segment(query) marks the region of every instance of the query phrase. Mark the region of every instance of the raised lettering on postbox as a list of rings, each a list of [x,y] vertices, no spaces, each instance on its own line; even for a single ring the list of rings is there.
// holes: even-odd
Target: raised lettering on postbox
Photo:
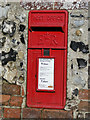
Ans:
[[[52,24],[60,22],[64,22],[64,15],[63,14],[61,15],[47,15],[43,16],[45,15],[40,15],[40,16],[36,14],[34,14],[31,19],[32,23],[38,24],[38,22],[42,24],[43,21],[45,24],[48,23],[46,24],[50,23],[54,23]]]

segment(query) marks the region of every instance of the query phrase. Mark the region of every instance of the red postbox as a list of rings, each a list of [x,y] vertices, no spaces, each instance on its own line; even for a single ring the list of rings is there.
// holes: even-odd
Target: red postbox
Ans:
[[[27,73],[27,106],[29,107],[44,108],[48,108],[63,109],[65,105],[66,97],[66,89],[67,69],[67,47],[68,27],[68,12],[65,10],[61,10],[55,11],[51,10],[43,11],[35,11],[35,10],[29,12],[28,25],[28,46]]]

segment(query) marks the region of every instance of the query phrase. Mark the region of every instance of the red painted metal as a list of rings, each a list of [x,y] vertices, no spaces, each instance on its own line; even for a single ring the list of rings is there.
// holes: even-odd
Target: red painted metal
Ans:
[[[44,108],[63,109],[65,105],[66,99],[66,89],[67,71],[67,49],[68,23],[68,12],[65,10],[54,10],[56,11],[48,10],[39,11],[34,10],[29,12],[28,25],[28,50],[27,69],[27,106],[29,107]],[[37,86],[38,84],[38,74],[39,58],[54,58],[54,90],[39,90]],[[50,55],[48,56],[44,56],[44,49],[46,49],[47,47],[50,51]]]

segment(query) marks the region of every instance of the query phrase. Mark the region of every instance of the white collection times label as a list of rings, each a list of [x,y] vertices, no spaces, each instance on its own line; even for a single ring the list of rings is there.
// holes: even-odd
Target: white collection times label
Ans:
[[[38,89],[43,90],[54,90],[54,58],[39,58],[39,66],[38,70],[39,68],[38,75]]]

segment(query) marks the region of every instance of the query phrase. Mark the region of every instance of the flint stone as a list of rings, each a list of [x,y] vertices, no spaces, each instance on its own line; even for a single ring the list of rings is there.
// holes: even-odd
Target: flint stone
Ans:
[[[17,20],[18,18],[21,23],[25,21],[26,17],[26,15],[25,14],[21,14],[17,16],[15,16]]]
[[[84,20],[75,20],[73,24],[75,28],[76,27],[79,27],[83,25],[84,25]]]
[[[15,35],[16,29],[16,23],[12,21],[8,21],[4,20],[2,23],[2,32],[4,35],[9,34],[10,37],[13,37],[14,33]]]
[[[89,53],[89,48],[87,44],[86,46],[83,42],[79,42],[71,41],[70,48],[74,51],[76,52],[79,47],[79,53],[81,50],[83,54],[84,52],[85,54]]]
[[[23,62],[20,62],[20,67],[24,66],[23,65]]]
[[[78,95],[78,89],[76,89],[78,88],[74,89],[72,94],[76,96]]]
[[[2,48],[3,47],[5,42],[6,42],[6,37],[2,37],[4,38],[0,38],[0,48]]]
[[[20,24],[19,29],[19,31],[23,32],[25,30],[26,26],[22,24]]]
[[[6,53],[3,51],[1,55],[1,58],[2,66],[6,65],[9,61],[16,61],[16,58],[17,52],[11,48],[9,52],[7,53]]]
[[[79,69],[84,68],[87,66],[87,61],[86,60],[81,58],[77,58],[78,67]]]
[[[78,48],[78,46],[77,42],[73,41],[71,41],[70,48],[76,52]]]
[[[73,64],[71,64],[71,69],[73,69]]]
[[[12,46],[15,47],[18,45],[19,45],[17,40],[16,39],[12,39]]]
[[[80,76],[74,76],[73,81],[74,85],[84,87],[85,85],[85,81],[83,80],[82,79]]]
[[[84,53],[89,53],[89,49],[88,45],[86,45],[82,42],[78,42],[79,51],[82,51]]]
[[[0,7],[0,19],[5,18],[7,18],[8,11],[10,7],[10,5],[6,5],[5,7],[1,6]]]
[[[7,71],[4,76],[3,78],[5,79],[10,83],[15,83],[14,79],[17,74],[17,70],[15,69],[11,71]]]
[[[25,44],[24,36],[23,33],[20,37],[20,41],[24,44]]]

